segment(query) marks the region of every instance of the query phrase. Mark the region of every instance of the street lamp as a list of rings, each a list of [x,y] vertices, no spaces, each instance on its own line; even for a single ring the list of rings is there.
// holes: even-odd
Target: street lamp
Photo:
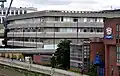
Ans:
[[[51,65],[52,65],[51,70],[51,76],[54,76],[54,72],[55,64],[56,59],[54,54],[52,54]]]

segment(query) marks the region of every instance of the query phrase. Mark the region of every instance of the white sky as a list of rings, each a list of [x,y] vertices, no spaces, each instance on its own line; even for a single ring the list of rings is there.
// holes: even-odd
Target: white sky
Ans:
[[[98,10],[102,10],[111,9],[111,5],[112,7],[112,9],[119,9],[120,7],[120,0],[13,0],[13,2],[12,6],[15,7],[35,7],[39,9],[37,10],[76,10],[80,11],[82,10],[86,11],[86,10],[90,11],[88,10],[92,11],[91,10],[95,11]],[[9,2],[5,3],[5,6],[8,6],[11,0],[6,0]]]

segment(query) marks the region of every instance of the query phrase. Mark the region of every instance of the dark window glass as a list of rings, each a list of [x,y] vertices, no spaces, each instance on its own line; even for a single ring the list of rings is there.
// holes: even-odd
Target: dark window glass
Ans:
[[[60,19],[60,17],[55,17],[55,21],[59,21]]]
[[[17,9],[15,12],[16,16],[18,13]]]
[[[78,22],[78,20],[79,19],[75,18],[74,17],[73,22]]]
[[[14,15],[14,11],[11,11],[11,14]]]
[[[24,10],[24,14],[28,13],[26,12],[28,11]]]
[[[61,21],[63,21],[63,17],[61,17]]]
[[[20,10],[20,14],[22,14],[22,10]]]
[[[5,13],[7,12],[3,11],[3,15],[7,14]]]
[[[93,32],[93,29],[91,29],[90,32]]]
[[[0,13],[1,14],[2,14],[1,10]]]
[[[86,28],[85,30],[84,28],[84,32],[87,32]]]
[[[98,30],[97,28],[97,32],[100,32],[99,28]]]

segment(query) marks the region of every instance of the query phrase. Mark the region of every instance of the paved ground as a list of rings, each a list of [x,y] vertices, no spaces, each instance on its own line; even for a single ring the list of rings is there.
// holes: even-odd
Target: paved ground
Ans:
[[[43,76],[39,74],[37,74],[29,73],[29,75],[28,74],[28,73],[26,73],[24,74],[20,72],[15,70],[15,69],[7,67],[4,68],[4,67],[0,65],[0,76],[39,76]]]
[[[13,69],[6,68],[0,67],[0,76],[3,76],[1,75],[6,76],[25,76],[19,72],[18,72]]]

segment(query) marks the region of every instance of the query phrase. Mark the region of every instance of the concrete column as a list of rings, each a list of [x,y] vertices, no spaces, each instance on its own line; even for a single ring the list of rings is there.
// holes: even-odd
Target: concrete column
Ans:
[[[20,10],[18,10],[18,16],[20,14]]]
[[[11,15],[11,11],[12,12],[10,9],[9,13],[10,11],[9,15]]]
[[[2,17],[0,17],[0,23],[3,23]]]
[[[3,12],[3,10],[1,10],[2,15],[4,15]]]
[[[16,10],[14,10],[14,15],[16,15]]]

